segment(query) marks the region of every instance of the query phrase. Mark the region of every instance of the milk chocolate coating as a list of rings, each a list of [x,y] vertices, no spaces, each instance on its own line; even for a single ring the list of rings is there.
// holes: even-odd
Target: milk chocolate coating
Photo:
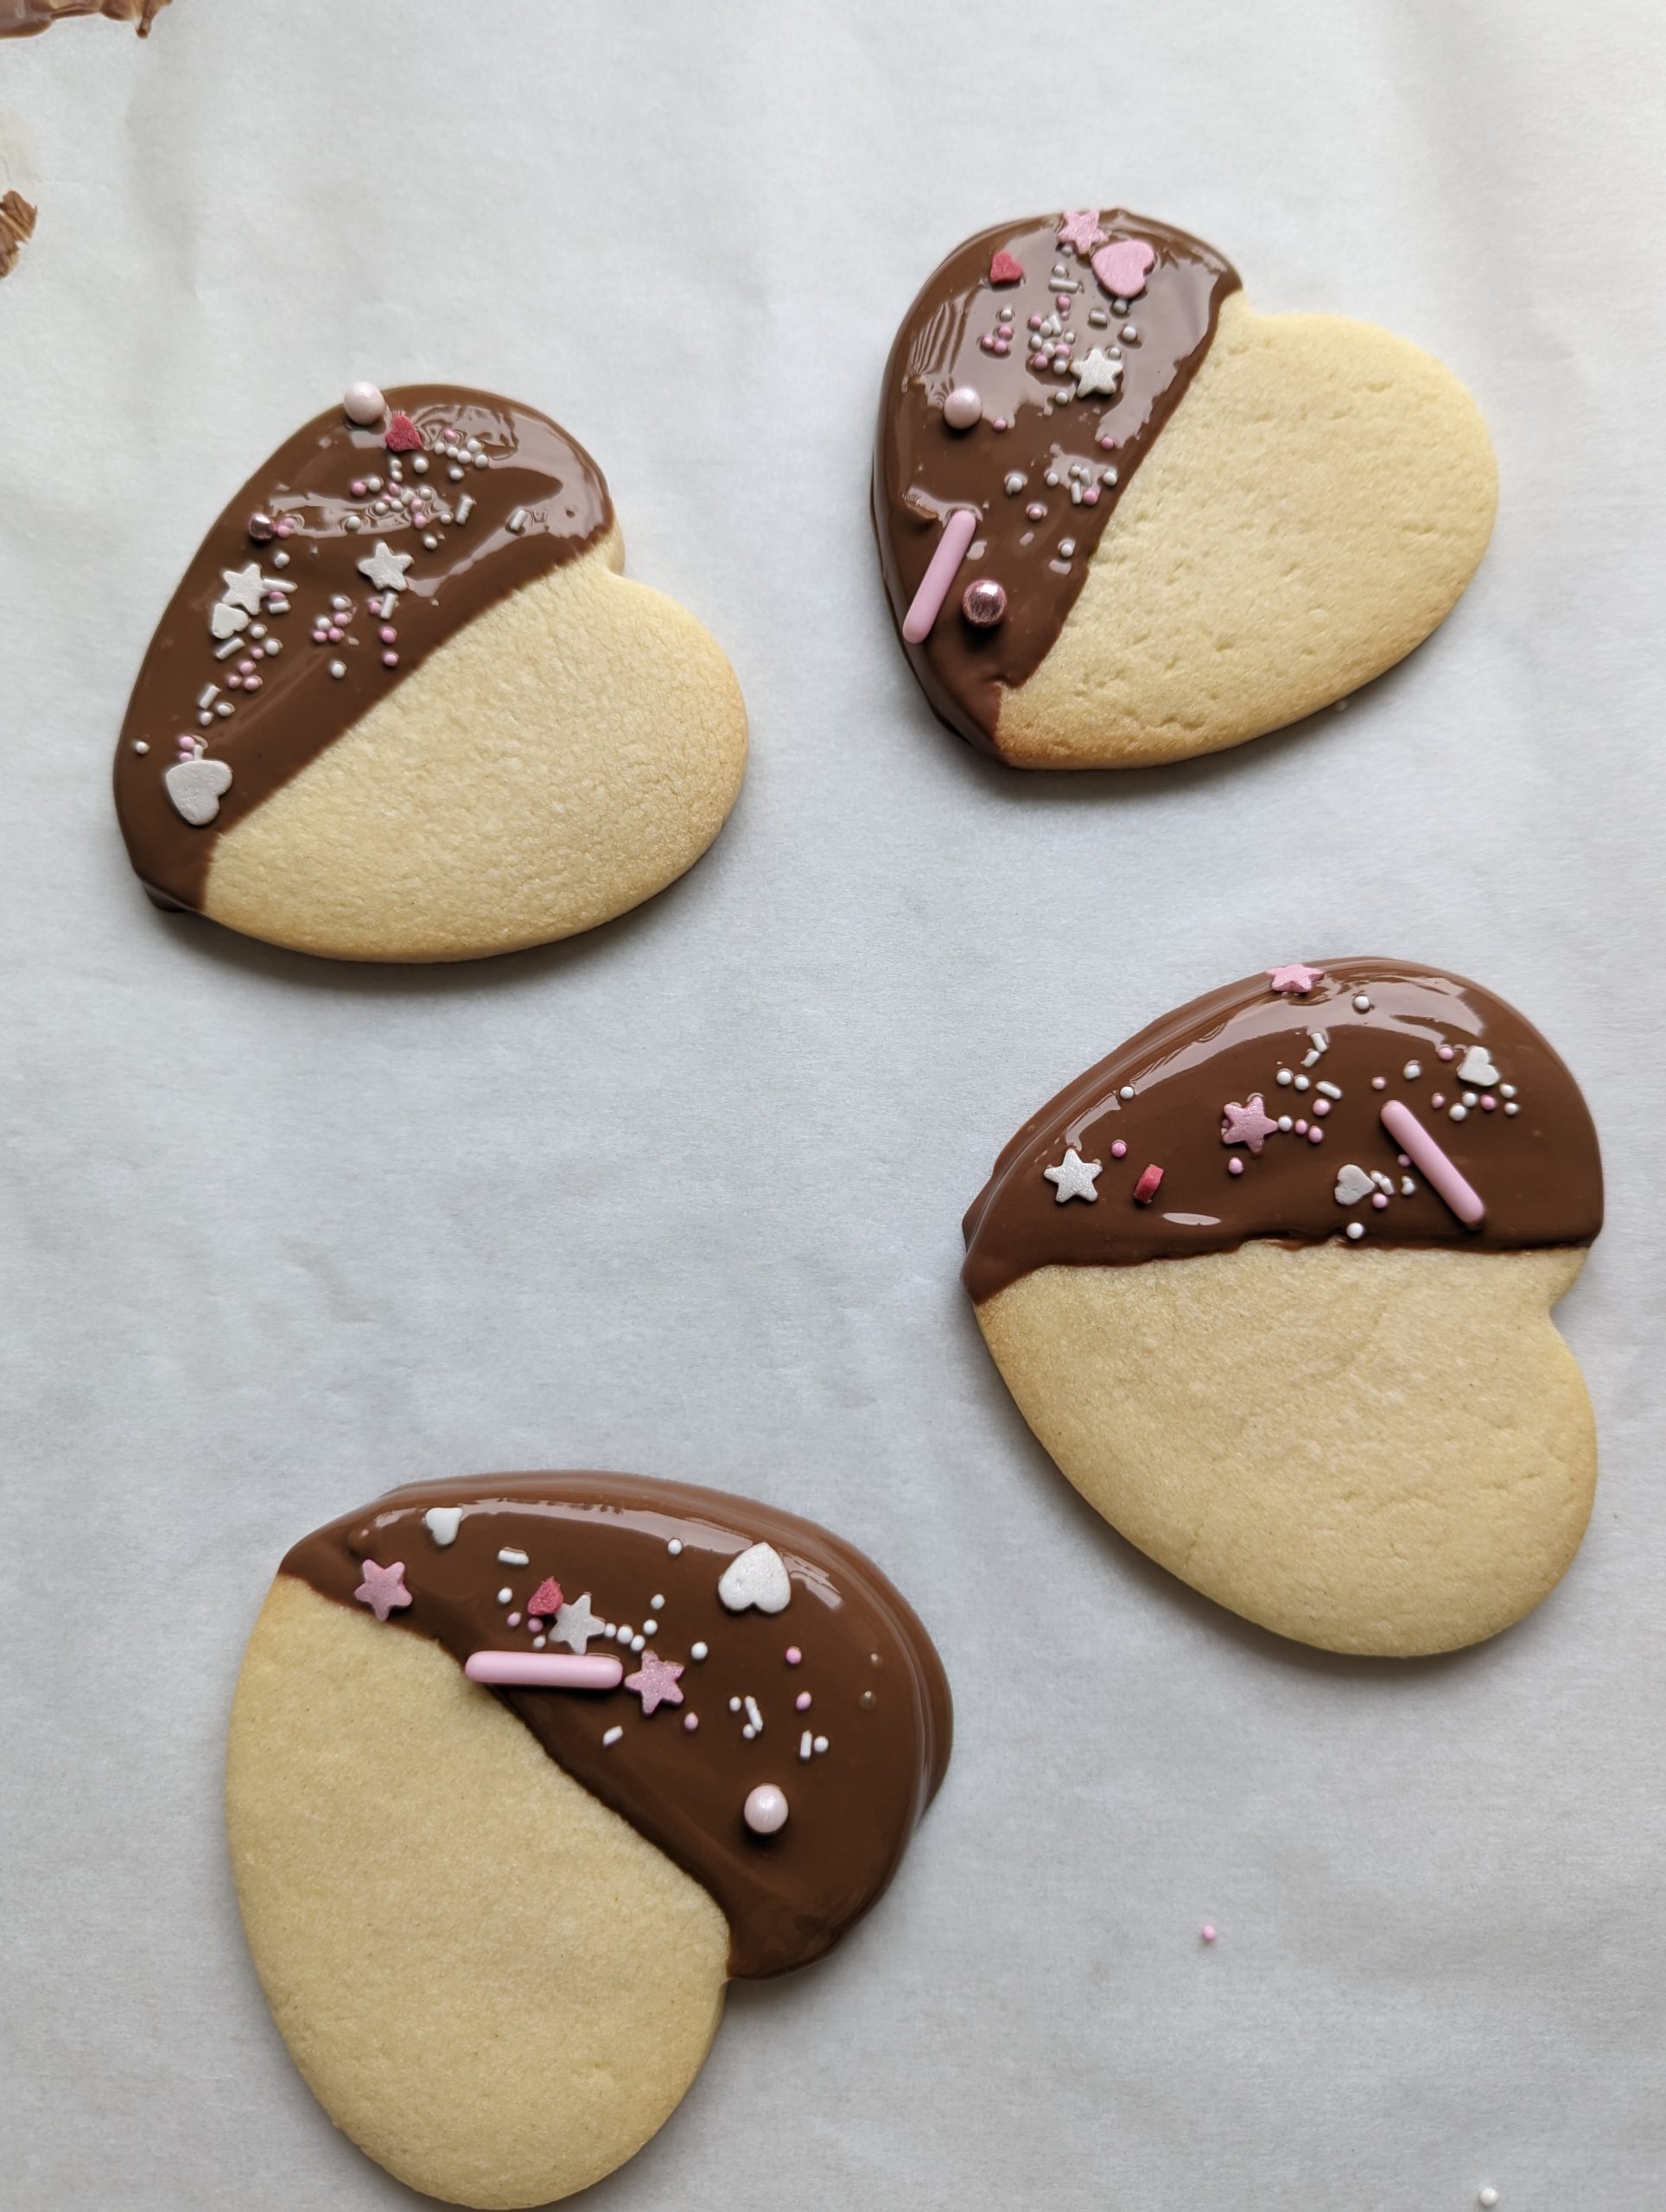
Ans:
[[[169,0],[0,0],[0,37],[31,36],[45,30],[60,18],[98,16],[118,21],[134,22],[140,36],[148,37],[154,18]]]
[[[593,460],[554,423],[535,410],[485,391],[435,384],[388,390],[390,409],[406,414],[422,434],[428,473],[415,473],[415,454],[390,454],[384,428],[353,425],[338,406],[315,418],[276,452],[236,495],[207,534],[176,590],[140,668],[115,759],[117,810],[135,872],[162,905],[200,909],[215,840],[297,774],[434,652],[485,611],[525,583],[583,554],[603,537],[614,521],[607,486]],[[219,660],[209,625],[226,573],[258,563],[264,576],[289,583],[292,612],[260,614],[281,654],[259,660],[260,690],[233,694],[225,678],[239,656]],[[212,823],[198,828],[183,819],[169,800],[163,780],[182,733],[228,765],[232,780]],[[397,629],[397,668],[383,664],[381,595],[359,570],[379,540],[393,553],[414,556],[388,620]],[[414,523],[408,510],[372,511],[377,496],[387,497],[391,461],[401,461],[404,483],[455,513],[465,496],[474,502],[466,519],[447,524],[432,507],[427,524]],[[466,465],[455,482],[437,434],[448,424],[483,447],[487,466]],[[340,595],[353,602],[340,645],[315,645],[313,621]],[[198,700],[207,683],[233,704],[230,719],[198,726]],[[289,520],[287,538],[251,538],[250,522],[256,514]],[[353,496],[353,481],[379,476],[383,493]],[[279,569],[271,558],[280,550],[289,556]],[[330,673],[332,662],[345,663],[345,677]]]
[[[1265,973],[1201,997],[1150,1026],[1058,1095],[1004,1147],[989,1182],[965,1217],[964,1285],[980,1303],[1034,1269],[1052,1264],[1113,1266],[1229,1250],[1258,1237],[1292,1245],[1345,1240],[1350,1223],[1364,1224],[1358,1248],[1453,1246],[1494,1252],[1591,1243],[1603,1223],[1602,1173],[1595,1130],[1578,1084],[1546,1039],[1509,1005],[1466,979],[1391,959],[1332,960],[1307,996],[1275,992]],[[1406,1168],[1380,1118],[1384,1103],[1402,1101],[1485,1203],[1481,1224],[1466,1230],[1415,1167]],[[1268,1116],[1304,1120],[1324,1131],[1319,1143],[1294,1130],[1265,1135],[1259,1153],[1223,1140],[1224,1109],[1258,1096]],[[1059,1199],[1044,1173],[1070,1148],[1102,1165],[1096,1200]],[[1339,1172],[1348,1164],[1392,1180],[1386,1206],[1338,1202]],[[1484,1045],[1498,1077],[1491,1086],[1459,1078],[1467,1050]],[[1164,1171],[1154,1198],[1143,1206],[1131,1194],[1151,1165]],[[1311,1066],[1317,1031],[1329,1042]]]
[[[951,1694],[937,1654],[913,1611],[871,1561],[818,1526],[770,1507],[690,1485],[618,1474],[578,1472],[492,1476],[406,1486],[304,1538],[280,1569],[354,1610],[362,1559],[402,1563],[412,1605],[390,1613],[386,1627],[431,1637],[461,1663],[477,1649],[532,1650],[526,1605],[547,1575],[571,1603],[588,1592],[598,1618],[637,1630],[658,1612],[646,1649],[682,1666],[683,1703],[649,1713],[631,1690],[492,1689],[559,1765],[708,1889],[729,1922],[732,1975],[755,1979],[783,1973],[821,1957],[886,1889],[947,1766],[951,1735]],[[716,1593],[729,1560],[762,1541],[774,1547],[790,1573],[792,1599],[781,1612],[729,1611]],[[741,1808],[759,1783],[778,1784],[788,1800],[788,1821],[773,1836],[753,1834]],[[464,1507],[455,1541],[442,1548],[423,1522],[430,1507]],[[729,1700],[755,1699],[763,1730],[748,1741]],[[627,1678],[642,1662],[626,1645],[598,1637],[588,1651],[621,1658]],[[828,1738],[826,1752],[799,1756],[804,1731]],[[499,1562],[504,1548],[528,1554],[525,1567]]]
[[[1156,254],[1142,291],[1120,315],[1085,258],[1058,242],[1059,217],[995,226],[960,245],[929,279],[901,325],[888,359],[881,403],[873,486],[874,520],[886,586],[899,632],[951,511],[975,507],[981,529],[927,639],[903,647],[936,713],[979,749],[999,753],[994,737],[1002,692],[1030,677],[1058,639],[1116,505],[1184,394],[1213,336],[1221,300],[1240,284],[1233,268],[1211,247],[1173,227],[1115,209],[1098,217],[1108,239],[1144,239]],[[1047,368],[1031,369],[1028,316],[1056,313],[1053,268],[1061,262],[1078,289],[1065,321],[1077,360],[1097,346],[1122,361],[1119,394],[1077,399],[1075,378]],[[1008,596],[1004,620],[977,628],[960,611],[965,587],[982,576],[999,582]],[[942,403],[955,386],[972,386],[982,397],[982,420],[963,432],[946,423]],[[1013,309],[1013,350],[1002,359],[982,347],[1003,308]],[[999,251],[1022,264],[1022,282],[992,286],[990,264]],[[1097,501],[1075,505],[1069,488],[1071,464],[1091,470]],[[1004,483],[1015,472],[1027,480],[1010,493]],[[1026,510],[1039,501],[1046,518],[1033,522]],[[1103,327],[1087,321],[1092,308],[1106,313]]]

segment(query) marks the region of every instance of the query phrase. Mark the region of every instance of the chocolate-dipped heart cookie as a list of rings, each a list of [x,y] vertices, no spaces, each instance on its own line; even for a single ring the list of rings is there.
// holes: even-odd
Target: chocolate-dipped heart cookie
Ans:
[[[745,766],[747,721],[734,674],[711,637],[680,606],[622,575],[623,545],[605,483],[588,454],[544,415],[489,393],[436,384],[383,392],[362,384],[273,454],[212,527],[169,607],[140,670],[116,758],[116,804],[133,867],[160,904],[197,911],[243,932],[325,957],[391,961],[455,960],[514,950],[595,926],[662,890],[706,850],[733,804]]]
[[[1082,211],[993,226],[957,249],[927,282],[897,334],[881,393],[873,499],[884,581],[911,664],[937,713],[966,740],[1014,765],[1033,767],[1133,766],[1214,751],[1275,729],[1339,698],[1401,659],[1442,620],[1463,591],[1488,541],[1496,501],[1496,467],[1484,423],[1463,387],[1436,360],[1383,329],[1328,315],[1257,315],[1223,255],[1181,230],[1122,211]]]
[[[1282,967],[1218,991],[1155,1022],[1059,1094],[1012,1139],[966,1218],[964,1279],[988,1344],[1027,1420],[1072,1484],[1133,1543],[1204,1593],[1281,1634],[1333,1650],[1404,1656],[1452,1649],[1491,1637],[1539,1604],[1573,1560],[1590,1514],[1597,1465],[1594,1424],[1579,1366],[1549,1319],[1602,1224],[1602,1178],[1595,1131],[1576,1082],[1545,1039],[1510,1007],[1472,982],[1400,962],[1358,959]]]
[[[303,1539],[285,1558],[248,1645],[232,1711],[227,1768],[228,1834],[245,1926],[264,1988],[298,2067],[334,2120],[373,2158],[412,2186],[471,2207],[531,2207],[570,2195],[622,2164],[668,2117],[691,2083],[717,2028],[728,1978],[777,1975],[820,1958],[886,1889],[946,1767],[951,1732],[949,1691],[936,1653],[913,1612],[871,1561],[823,1529],[781,1511],[688,1485],[608,1473],[486,1477],[404,1488]]]

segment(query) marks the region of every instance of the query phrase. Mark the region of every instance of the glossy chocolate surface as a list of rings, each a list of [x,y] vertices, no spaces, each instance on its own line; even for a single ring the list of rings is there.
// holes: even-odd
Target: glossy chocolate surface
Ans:
[[[731,1974],[763,1978],[822,1956],[885,1890],[947,1766],[951,1733],[951,1695],[937,1654],[912,1610],[868,1559],[815,1524],[760,1504],[689,1485],[614,1474],[554,1473],[477,1478],[406,1486],[309,1535],[290,1551],[281,1568],[336,1602],[353,1606],[365,1560],[402,1564],[411,1605],[389,1612],[385,1629],[432,1637],[461,1664],[475,1651],[575,1649],[527,1622],[529,1601],[548,1576],[606,1623],[643,1637],[645,1650],[682,1669],[675,1699],[657,1705],[626,1685],[644,1656],[616,1637],[578,1637],[583,1653],[618,1656],[626,1681],[608,1690],[493,1688],[556,1763],[702,1884],[724,1910],[732,1933]],[[784,1611],[730,1610],[717,1592],[730,1560],[762,1542],[774,1548],[791,1582]],[[772,1783],[785,1793],[789,1818],[775,1834],[753,1834],[742,1809],[751,1790]],[[461,1507],[455,1541],[442,1545],[423,1518],[431,1508]]]
[[[963,1224],[967,1251],[962,1279],[978,1302],[1047,1264],[1122,1265],[1226,1250],[1258,1238],[1297,1244],[1341,1240],[1370,1247],[1448,1245],[1496,1251],[1590,1243],[1602,1225],[1603,1179],[1595,1129],[1577,1083],[1546,1039],[1509,1005],[1465,979],[1396,961],[1360,958],[1312,964],[1309,990],[1276,989],[1264,973],[1205,995],[1153,1024],[1060,1092],[1009,1141]],[[1382,1109],[1399,1100],[1485,1205],[1479,1224],[1467,1227],[1383,1127]],[[1046,1171],[1062,1167],[1067,1149],[1097,1169],[1095,1197],[1061,1198]],[[1142,1204],[1134,1194],[1153,1166],[1161,1179]]]
[[[1240,281],[1224,257],[1181,230],[1116,209],[1097,216],[1100,243],[1086,254],[1062,238],[1057,216],[995,226],[960,245],[929,279],[901,325],[887,362],[880,409],[873,490],[874,517],[885,582],[900,632],[949,515],[963,506],[977,512],[978,531],[929,635],[903,647],[935,711],[968,741],[992,752],[1002,695],[1031,676],[1058,638],[1116,504],[1186,390],[1213,334],[1221,301]],[[1122,304],[1093,271],[1093,255],[1120,240],[1144,241],[1154,257],[1138,294]],[[961,611],[967,586],[989,578],[1005,592],[1005,615],[981,627]],[[944,410],[950,392],[975,391],[982,410],[970,429],[954,429]],[[1021,279],[996,283],[1001,255],[1021,270]],[[1097,373],[1075,374],[1096,353],[1105,357]],[[1096,392],[1091,386],[1113,373],[1119,389]],[[1002,329],[1012,332],[1009,352],[998,351]]]

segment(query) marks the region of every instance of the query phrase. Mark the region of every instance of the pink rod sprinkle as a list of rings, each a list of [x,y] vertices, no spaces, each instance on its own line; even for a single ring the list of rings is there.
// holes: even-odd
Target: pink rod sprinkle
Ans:
[[[463,1669],[469,1679],[487,1685],[606,1690],[617,1687],[623,1677],[623,1662],[617,1657],[484,1649],[469,1655]]]
[[[932,630],[978,527],[978,515],[970,508],[958,508],[947,518],[938,543],[902,624],[902,636],[906,642],[917,644],[924,641]]]
[[[1381,1120],[1386,1130],[1464,1226],[1476,1228],[1485,1217],[1485,1207],[1482,1199],[1434,1140],[1402,1102],[1390,1100],[1381,1108]]]

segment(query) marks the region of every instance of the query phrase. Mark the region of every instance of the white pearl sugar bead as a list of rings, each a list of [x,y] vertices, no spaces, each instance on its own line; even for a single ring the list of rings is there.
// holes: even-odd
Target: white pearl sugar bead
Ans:
[[[386,410],[386,402],[380,390],[369,381],[357,381],[348,386],[344,396],[343,405],[348,418],[357,425],[369,427],[379,423]]]
[[[747,1825],[756,1834],[773,1834],[783,1827],[788,1817],[788,1803],[784,1792],[774,1784],[759,1784],[751,1790],[745,1800],[743,1815]]]

